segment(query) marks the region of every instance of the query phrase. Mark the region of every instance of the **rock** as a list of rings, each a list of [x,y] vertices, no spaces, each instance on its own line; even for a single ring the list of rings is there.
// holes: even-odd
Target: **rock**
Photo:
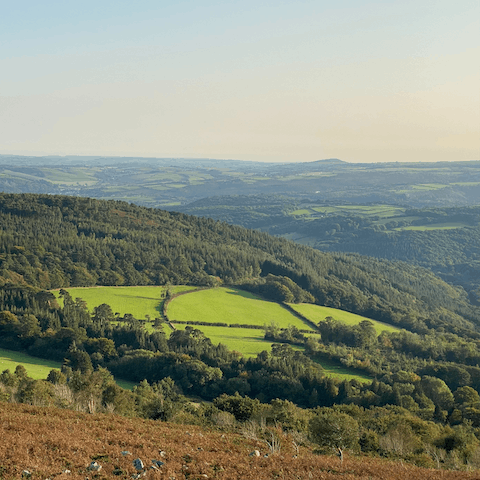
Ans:
[[[157,467],[160,467],[164,465],[164,462],[157,460],[153,460],[155,459],[151,460],[152,464]]]
[[[258,457],[260,456],[260,452],[257,450],[255,450],[248,455],[250,456],[254,456]]]
[[[22,473],[22,478],[30,478],[32,474],[29,470],[23,470]]]
[[[160,457],[165,458],[166,456],[166,452],[161,450],[159,450],[159,453]]]
[[[137,471],[143,470],[144,469],[144,465],[142,460],[139,457],[132,462]]]
[[[132,455],[131,452],[127,451],[122,451],[121,453],[123,456]]]
[[[96,461],[93,461],[87,468],[87,470],[94,471],[100,471],[102,468],[101,464],[100,466]]]

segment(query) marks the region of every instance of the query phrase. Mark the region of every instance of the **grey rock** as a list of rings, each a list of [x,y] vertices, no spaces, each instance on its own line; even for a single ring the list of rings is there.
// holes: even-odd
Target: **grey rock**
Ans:
[[[102,468],[102,466],[95,461],[94,462],[90,462],[92,463],[87,467],[87,470],[94,471],[100,471]]]
[[[143,470],[144,469],[144,465],[142,460],[139,458],[136,459],[132,461],[134,462],[132,462],[137,471]]]

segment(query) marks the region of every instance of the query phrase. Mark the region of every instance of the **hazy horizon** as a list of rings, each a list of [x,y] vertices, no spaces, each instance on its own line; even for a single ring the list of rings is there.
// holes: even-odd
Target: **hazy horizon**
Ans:
[[[2,13],[0,36],[0,154],[37,156],[68,155],[168,158],[199,158],[278,162],[307,162],[336,157],[347,163],[465,161],[480,160],[480,2],[471,0],[455,3],[449,0],[363,1],[250,1],[233,4],[216,1],[141,1],[134,4],[122,0],[73,4],[55,1],[40,3],[30,0],[9,4]]]
[[[383,161],[373,162],[351,161],[334,157],[330,158],[321,158],[313,160],[300,160],[295,162],[287,160],[253,160],[237,158],[223,158],[201,157],[192,156],[188,157],[162,156],[123,155],[93,155],[95,154],[87,155],[67,154],[63,155],[59,154],[46,154],[40,155],[26,154],[4,153],[0,152],[0,157],[29,157],[38,159],[47,158],[70,158],[74,157],[85,158],[116,158],[120,159],[124,158],[142,160],[188,160],[228,162],[247,162],[272,163],[279,163],[283,164],[292,163],[312,163],[326,161],[336,160],[350,164],[387,163],[425,163],[448,162],[478,162],[480,159],[450,160],[410,161],[400,162],[402,161]]]

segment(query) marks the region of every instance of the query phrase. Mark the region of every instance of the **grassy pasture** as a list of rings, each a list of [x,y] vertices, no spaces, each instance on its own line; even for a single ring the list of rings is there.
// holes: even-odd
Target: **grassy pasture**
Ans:
[[[2,349],[0,349],[0,372],[8,369],[13,373],[19,364],[24,366],[29,376],[34,379],[46,379],[49,373],[53,369],[61,369],[61,363],[53,361],[37,358],[24,353]]]
[[[263,300],[248,292],[233,288],[222,287],[213,289],[196,291],[189,294],[177,297],[169,303],[167,312],[169,318],[173,323],[177,320],[182,321],[223,322],[229,324],[268,325],[275,321],[281,329],[293,325],[300,329],[311,329],[311,327],[277,303]]]
[[[306,209],[298,209],[300,210],[296,210],[292,212],[291,211],[291,215],[300,216],[310,215],[311,214],[310,210]]]
[[[60,184],[73,185],[78,183],[92,185],[98,183],[97,177],[95,179],[94,173],[95,171],[90,169],[74,168],[67,171],[62,170],[53,168],[42,168],[42,172],[46,175],[46,179],[51,182],[56,184]]]
[[[159,286],[142,286],[120,287],[113,286],[111,287],[78,287],[65,289],[74,299],[78,297],[86,302],[89,310],[92,312],[95,307],[105,303],[111,306],[114,313],[118,312],[120,315],[131,314],[136,318],[143,319],[148,315],[153,319],[161,315],[163,300],[162,295],[165,291],[165,287]],[[195,287],[183,286],[175,286],[170,289],[175,293],[196,289]],[[59,289],[52,292],[59,298]],[[63,299],[59,299],[61,303]]]
[[[19,364],[24,366],[29,377],[37,380],[46,379],[49,373],[53,369],[61,369],[61,363],[55,361],[47,360],[31,356],[25,353],[7,350],[5,349],[0,349],[0,373],[7,369],[8,369],[13,373]],[[117,379],[116,382],[120,387],[131,390],[136,384],[133,382]]]
[[[316,212],[325,214],[329,213],[338,214],[350,214],[354,213],[360,216],[375,216],[383,218],[401,217],[405,211],[405,209],[397,206],[380,204],[382,205],[350,205],[324,206],[312,206],[312,210]]]
[[[333,377],[337,378],[341,380],[350,380],[355,379],[363,383],[370,383],[373,379],[366,374],[358,373],[351,373],[354,371],[346,367],[336,364],[336,363],[326,359],[322,359],[317,362],[323,367],[323,368],[327,376]]]
[[[396,327],[348,312],[329,307],[309,304],[291,304],[290,306],[295,310],[300,313],[311,321],[317,324],[318,322],[323,321],[325,317],[330,316],[339,321],[348,325],[356,325],[364,320],[368,320],[372,322],[378,335],[383,331],[392,332],[397,332],[401,330]]]
[[[250,329],[230,327],[201,326],[192,325],[192,327],[201,331],[216,345],[220,343],[224,344],[229,350],[241,352],[246,357],[250,357],[255,356],[259,353],[264,350],[270,351],[272,342],[264,340],[264,329]],[[183,330],[188,325],[180,324],[176,324],[176,328]],[[165,332],[169,329],[165,326]]]
[[[444,230],[448,230],[462,228],[466,227],[467,225],[463,223],[458,222],[453,222],[449,223],[443,223],[433,224],[418,226],[414,226],[410,225],[410,226],[396,228],[395,230],[400,231],[406,230],[417,231],[421,231]]]

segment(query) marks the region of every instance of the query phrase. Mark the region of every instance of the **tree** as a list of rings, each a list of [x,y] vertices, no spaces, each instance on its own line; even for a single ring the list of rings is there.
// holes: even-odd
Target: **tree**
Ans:
[[[52,369],[49,373],[46,380],[53,384],[65,384],[66,382],[66,375],[59,370],[55,369]]]
[[[353,448],[358,445],[359,433],[359,426],[357,421],[353,418],[345,413],[340,412],[330,409],[322,409],[310,420],[309,427],[310,435],[313,441],[321,446],[344,449],[345,448]]]
[[[108,304],[104,303],[94,308],[92,320],[100,325],[104,325],[115,319],[114,313],[111,308]]]
[[[438,378],[428,376],[424,376],[421,381],[421,386],[426,396],[432,400],[435,404],[443,410],[449,410],[453,407],[454,401],[454,397],[451,391],[444,381]]]
[[[20,321],[20,325],[18,329],[21,336],[27,338],[35,337],[39,336],[41,332],[41,328],[38,320],[33,314],[27,314],[22,316]]]

